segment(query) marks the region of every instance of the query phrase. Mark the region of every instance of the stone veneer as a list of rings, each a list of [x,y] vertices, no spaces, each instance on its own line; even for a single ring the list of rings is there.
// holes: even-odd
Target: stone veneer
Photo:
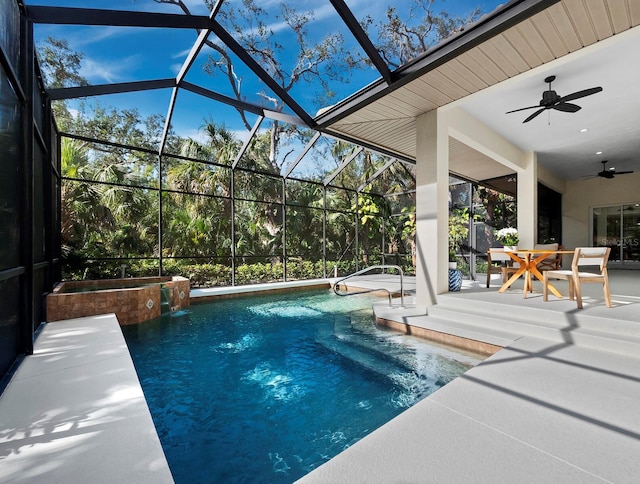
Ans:
[[[144,321],[161,316],[161,284],[172,289],[169,303],[172,310],[178,310],[190,306],[190,280],[181,276],[167,277],[153,277],[62,282],[55,287],[52,293],[48,294],[46,298],[46,321],[50,322],[109,313],[115,313],[120,325],[137,324]],[[84,288],[85,292],[65,292]],[[127,287],[118,288],[119,285]]]

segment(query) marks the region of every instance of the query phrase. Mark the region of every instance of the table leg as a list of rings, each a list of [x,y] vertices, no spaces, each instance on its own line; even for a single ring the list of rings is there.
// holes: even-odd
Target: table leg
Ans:
[[[531,261],[530,273],[531,271],[537,280],[538,279],[544,285],[544,279],[542,274],[537,268],[537,264],[548,257],[552,254],[544,254],[537,257]],[[561,294],[552,284],[548,283],[547,285],[549,290],[557,297],[562,298]]]
[[[527,292],[532,291],[532,283],[531,276],[532,262],[530,258],[530,254],[525,255],[525,281],[523,293],[523,298],[526,298]]]
[[[526,264],[524,259],[520,258],[517,254],[513,253],[508,253],[509,257],[513,258],[513,261],[519,264],[519,268],[501,287],[498,292],[502,293],[508,289],[526,270]]]

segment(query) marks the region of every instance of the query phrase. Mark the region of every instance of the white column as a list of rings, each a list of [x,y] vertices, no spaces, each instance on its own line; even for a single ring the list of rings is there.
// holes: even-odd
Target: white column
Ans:
[[[437,111],[433,111],[420,116],[416,120],[417,149],[416,160],[416,297],[416,306],[426,312],[426,307],[435,304],[437,295],[448,291],[448,180],[449,162],[448,137],[445,116]]]
[[[517,193],[517,220],[519,239],[519,246],[523,248],[533,248],[537,240],[537,221],[538,217],[537,212],[537,157],[535,152],[529,152],[524,155],[524,167],[518,170]]]

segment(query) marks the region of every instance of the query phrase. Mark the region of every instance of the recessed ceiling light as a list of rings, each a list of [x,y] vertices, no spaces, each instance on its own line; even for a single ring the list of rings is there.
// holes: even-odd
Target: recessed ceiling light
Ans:
[[[604,152],[601,151],[599,151],[594,154],[599,155],[600,155]]]
[[[582,133],[587,132],[588,130],[588,128],[584,128],[579,131]]]

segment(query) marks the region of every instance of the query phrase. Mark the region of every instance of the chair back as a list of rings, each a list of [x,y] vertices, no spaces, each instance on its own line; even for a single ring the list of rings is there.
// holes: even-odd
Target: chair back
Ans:
[[[489,262],[501,261],[512,261],[511,257],[507,254],[503,248],[488,248],[488,256]]]
[[[572,270],[577,271],[579,266],[599,266],[601,272],[605,271],[611,248],[609,247],[579,247],[575,249],[574,256],[572,263]]]
[[[534,249],[537,250],[550,250],[554,251],[558,250],[559,244],[557,243],[552,243],[550,244],[535,244]]]
[[[555,254],[548,257],[541,261],[538,265],[540,270],[556,270],[561,268],[562,262],[562,254]],[[534,244],[534,250],[547,250],[556,251],[560,249],[559,243],[551,243],[549,244]]]

